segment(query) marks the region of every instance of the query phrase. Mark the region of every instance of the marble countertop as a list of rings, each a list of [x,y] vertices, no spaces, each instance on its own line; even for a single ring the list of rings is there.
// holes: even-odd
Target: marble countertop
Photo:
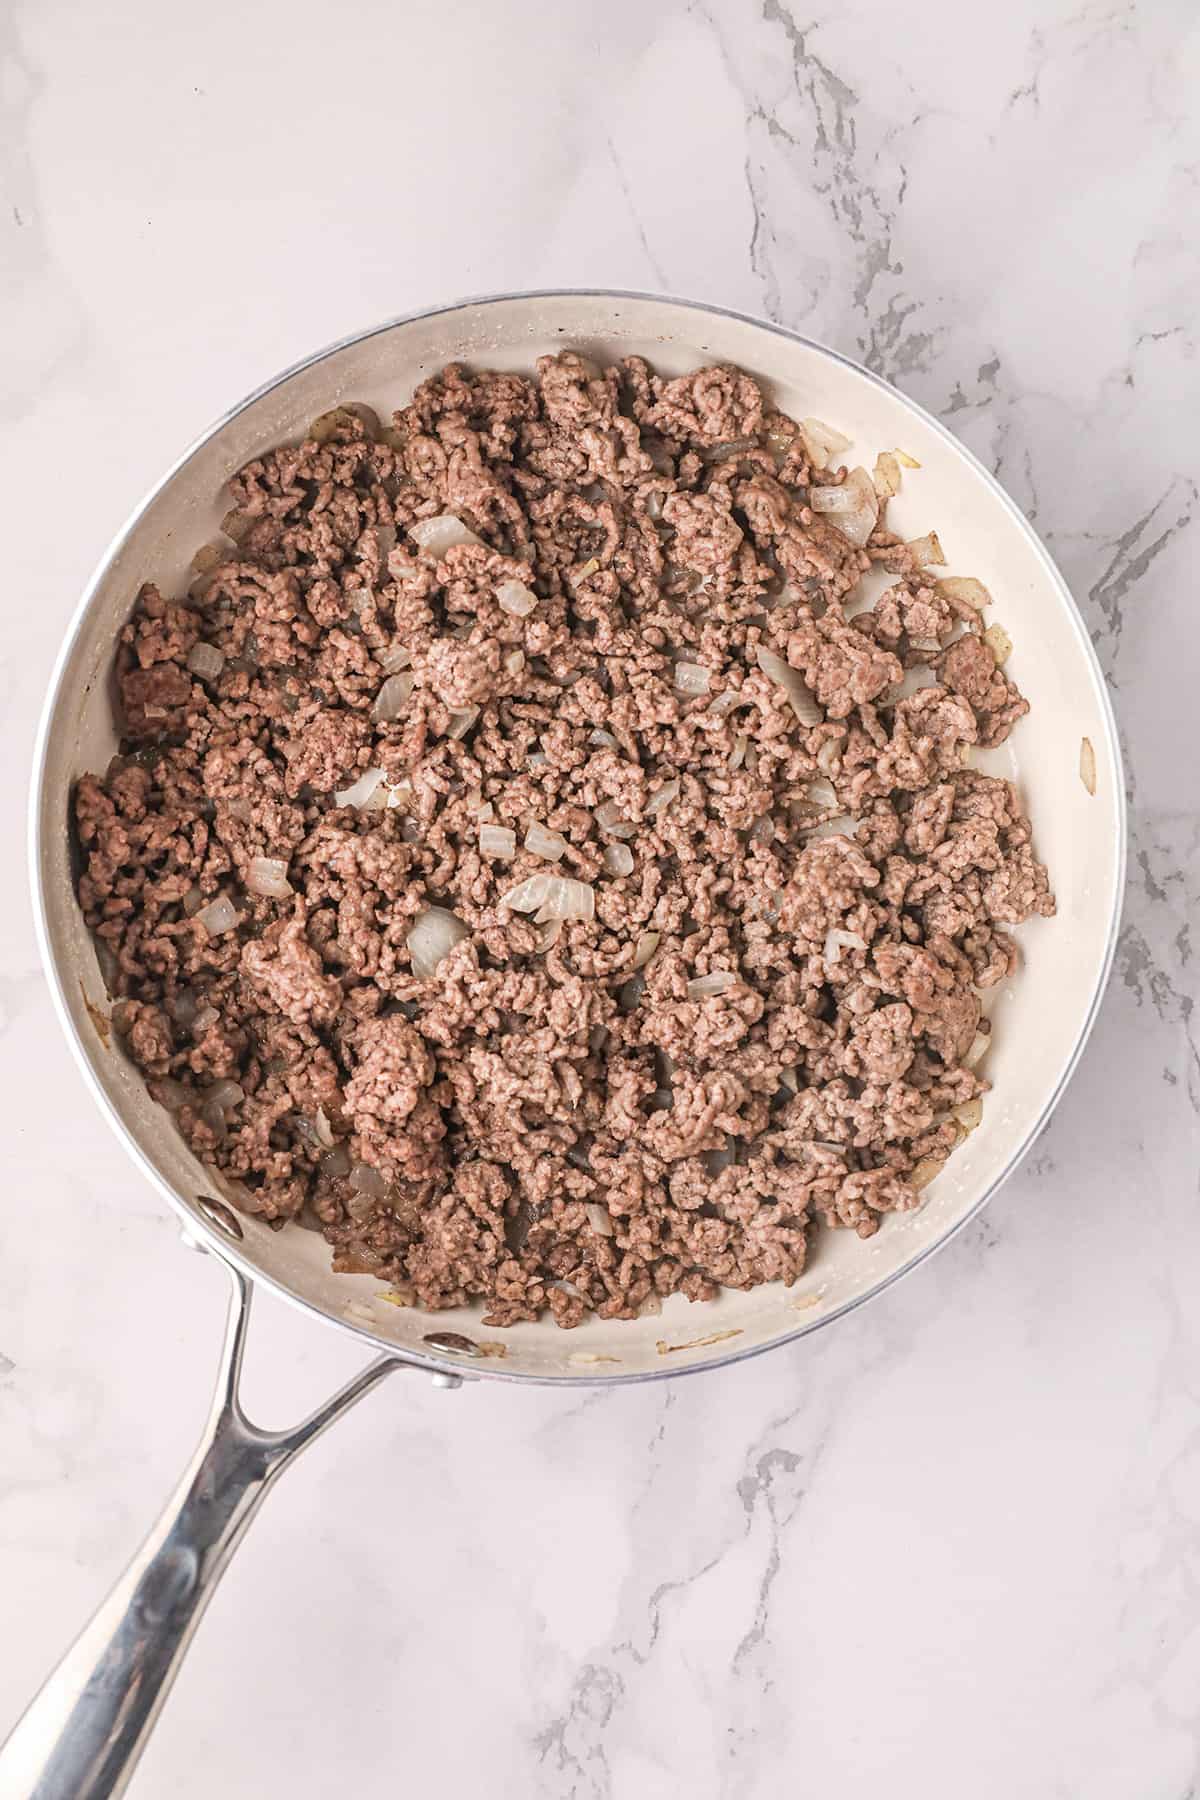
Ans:
[[[0,393],[8,518],[0,709],[7,780],[0,795],[9,878],[0,891],[0,1080],[6,1158],[0,1261],[0,1734],[128,1559],[182,1466],[204,1413],[225,1300],[219,1269],[180,1250],[177,1228],[101,1122],[68,1055],[38,967],[20,863],[28,751],[48,669],[82,581],[133,501],[213,415],[276,369],[360,324],[460,293],[557,284],[663,288],[770,315],[863,360],[948,421],[1035,519],[1085,610],[1121,719],[1132,802],[1131,876],[1117,970],[1085,1060],[1049,1128],[1002,1196],[931,1266],[816,1339],[705,1379],[587,1395],[391,1382],[315,1448],[275,1493],[214,1602],[134,1783],[136,1797],[391,1795],[398,1789],[580,1800],[746,1800],[797,1794],[853,1800],[1186,1800],[1200,1779],[1200,1224],[1195,926],[1200,872],[1196,777],[1197,371],[1200,27],[1185,0],[1027,0],[977,13],[943,0],[908,9],[866,0],[806,13],[781,0],[612,1],[548,10],[533,0],[171,7],[121,0],[102,11],[27,0],[4,14]],[[267,1422],[296,1415],[360,1362],[357,1349],[266,1299],[257,1307],[248,1397]]]

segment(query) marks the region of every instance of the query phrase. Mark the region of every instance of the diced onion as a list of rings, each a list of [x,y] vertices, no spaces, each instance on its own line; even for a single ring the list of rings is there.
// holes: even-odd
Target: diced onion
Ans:
[[[674,669],[674,685],[679,692],[688,696],[697,696],[708,692],[711,678],[711,671],[705,666],[688,662],[677,662]]]
[[[528,616],[537,606],[537,597],[533,590],[524,583],[514,580],[506,580],[496,586],[495,593],[498,604],[508,614],[518,617]]]
[[[322,1173],[329,1178],[344,1178],[350,1171],[351,1161],[349,1150],[345,1144],[336,1144],[333,1148],[325,1152],[319,1159],[319,1165]]]
[[[588,920],[594,918],[595,900],[594,889],[588,884],[572,878],[544,875],[527,878],[501,898],[501,902],[512,910],[526,913],[536,911],[536,922],[577,919]]]
[[[350,1185],[358,1192],[380,1200],[387,1196],[387,1184],[381,1173],[371,1165],[361,1162],[355,1162],[351,1168],[349,1176]]]
[[[512,678],[522,673],[525,667],[525,658],[523,650],[517,649],[506,654],[503,660],[504,672]]]
[[[814,468],[823,470],[827,466],[830,455],[839,453],[849,448],[852,440],[816,418],[806,418],[801,421],[800,433],[808,459]]]
[[[374,798],[381,783],[385,782],[385,772],[382,768],[377,767],[367,770],[351,787],[335,792],[334,796],[335,804],[339,807],[367,808]],[[376,806],[380,802],[375,800]]]
[[[944,1159],[929,1157],[920,1160],[905,1178],[909,1186],[917,1192],[923,1191],[941,1171],[944,1165]]]
[[[990,1033],[978,1031],[962,1060],[964,1065],[968,1068],[974,1068],[983,1057],[990,1045]]]
[[[332,1149],[335,1145],[335,1141],[328,1116],[323,1106],[319,1105],[316,1110],[314,1122],[314,1131],[318,1142],[326,1149]]]
[[[212,1107],[225,1112],[241,1104],[245,1098],[244,1088],[236,1081],[227,1079],[218,1081],[206,1091],[203,1097],[205,1106]]]
[[[976,1129],[982,1120],[983,1110],[983,1097],[978,1095],[962,1103],[953,1109],[954,1115],[966,1133]]]
[[[744,734],[739,734],[735,739],[734,747],[727,760],[727,767],[732,771],[736,771],[741,767],[745,760],[748,742],[748,737]]]
[[[194,917],[200,910],[204,903],[201,888],[197,885],[193,885],[184,896],[182,902],[182,909],[186,917]]]
[[[793,1094],[797,1093],[799,1089],[799,1076],[798,1065],[784,1065],[780,1070],[779,1075],[780,1085]]]
[[[207,1006],[200,1009],[192,1020],[191,1027],[193,1037],[199,1039],[213,1025],[218,1021],[220,1015],[217,1009],[211,1006]]]
[[[765,675],[784,690],[795,714],[801,724],[810,727],[824,722],[824,713],[799,673],[768,647],[761,644],[756,649],[757,665]]]
[[[246,870],[245,886],[251,892],[271,898],[286,898],[294,891],[287,877],[287,859],[256,856],[250,860]]]
[[[181,987],[167,1004],[167,1009],[173,1019],[185,1028],[192,1024],[199,1009],[195,994],[192,990]]]
[[[489,824],[482,824],[479,834],[479,846],[482,855],[489,857],[503,859],[511,859],[516,853],[516,839],[514,830]]]
[[[441,962],[458,944],[471,935],[469,927],[453,913],[440,906],[431,906],[417,916],[406,940],[412,964],[412,973],[420,979],[426,979],[434,973]]]
[[[878,456],[872,475],[876,495],[882,501],[892,497],[899,491],[901,481],[900,466],[894,454],[884,451]]]
[[[647,931],[640,934],[637,941],[632,967],[638,971],[649,963],[656,951],[661,940],[661,933],[657,931]]]
[[[1013,646],[1012,640],[1002,626],[994,624],[983,632],[983,640],[991,651],[998,667],[1002,667],[1012,652]]]
[[[211,937],[222,935],[237,926],[240,916],[231,899],[226,894],[220,894],[195,914],[196,921],[204,927]]]
[[[1094,748],[1089,738],[1085,736],[1081,741],[1079,765],[1080,778],[1090,796],[1095,796],[1097,789],[1097,768]]]
[[[739,979],[735,973],[727,970],[711,972],[688,981],[686,991],[688,1000],[697,1000],[720,995],[735,985]]]
[[[449,713],[450,723],[447,734],[451,739],[460,740],[466,736],[479,718],[480,712],[479,706],[470,706],[462,709],[450,709]]]
[[[543,924],[539,933],[538,952],[544,953],[555,946],[561,934],[563,922],[561,919],[553,919]]]
[[[415,685],[413,676],[405,671],[388,676],[381,686],[372,707],[371,718],[378,723],[389,722],[399,717],[408,703]]]
[[[585,1208],[590,1228],[598,1235],[611,1238],[615,1232],[611,1215],[607,1207],[597,1202],[585,1202]]]
[[[737,688],[728,688],[717,695],[710,703],[706,713],[718,718],[723,717],[741,705],[745,703],[743,696]]]
[[[965,604],[973,610],[980,611],[992,603],[990,593],[983,584],[974,578],[951,577],[941,579],[935,583],[935,590],[949,600]]]
[[[807,501],[814,512],[831,516],[832,523],[854,545],[861,548],[868,540],[878,521],[879,503],[871,477],[860,467],[850,471],[840,486],[810,487]]]
[[[619,749],[618,740],[608,731],[599,728],[591,730],[588,741],[592,746]]]
[[[837,806],[837,797],[832,785],[824,781],[816,780],[809,783],[808,788],[809,798],[817,804],[823,807]]]
[[[410,649],[402,644],[396,644],[385,650],[377,650],[373,652],[375,659],[389,676],[411,667],[412,657]]]
[[[535,821],[528,828],[524,842],[524,848],[532,854],[544,860],[555,862],[559,861],[568,848],[567,840],[559,833],[548,830]]]
[[[823,960],[828,970],[838,965],[843,949],[856,949],[862,951],[867,949],[867,943],[860,934],[840,929],[831,929],[826,935],[823,952]]]
[[[546,899],[551,877],[544,874],[538,874],[527,878],[500,896],[500,903],[516,913],[534,913],[540,908]]]
[[[922,537],[908,542],[905,547],[919,567],[930,565],[944,565],[946,560],[936,532],[932,531]]]
[[[914,469],[918,469],[923,466],[919,461],[901,449],[898,448],[893,452],[897,460],[903,467]]]
[[[608,800],[596,808],[593,816],[602,833],[610,837],[621,839],[628,839],[636,836],[636,827],[622,816],[619,803],[615,800]]]
[[[479,545],[484,541],[453,514],[445,514],[419,521],[409,528],[409,534],[425,554],[439,561],[451,547],[463,544]]]
[[[221,673],[226,660],[223,652],[214,645],[201,641],[193,645],[187,656],[187,668],[203,680],[215,680]]]
[[[668,781],[652,795],[648,801],[645,809],[647,816],[655,816],[674,801],[680,792],[681,784],[677,778]]]
[[[617,877],[623,877],[632,873],[634,866],[633,854],[624,843],[606,845],[603,856],[604,864],[609,873]]]

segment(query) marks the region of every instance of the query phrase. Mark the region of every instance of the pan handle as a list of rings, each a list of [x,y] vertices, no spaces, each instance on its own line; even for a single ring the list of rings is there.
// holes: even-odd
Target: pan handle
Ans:
[[[251,1301],[251,1283],[240,1271],[226,1264],[233,1286],[216,1389],[206,1429],[186,1471],[140,1551],[93,1618],[34,1699],[0,1750],[0,1800],[104,1800],[123,1794],[211,1594],[271,1485],[290,1461],[393,1369],[416,1366],[386,1355],[375,1360],[293,1430],[267,1433],[250,1423],[240,1407],[239,1382]]]

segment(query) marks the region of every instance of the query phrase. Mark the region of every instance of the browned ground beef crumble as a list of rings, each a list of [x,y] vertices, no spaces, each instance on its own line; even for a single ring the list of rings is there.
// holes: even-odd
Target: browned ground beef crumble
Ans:
[[[980,992],[1016,966],[1009,926],[1054,906],[1013,786],[965,766],[969,746],[999,744],[1027,706],[998,666],[973,606],[942,589],[880,519],[861,550],[807,503],[810,490],[842,480],[744,372],[720,367],[665,381],[634,357],[602,373],[569,352],[538,363],[538,380],[449,366],[382,432],[366,407],[327,415],[303,444],[275,449],[233,477],[229,542],[200,554],[186,599],[144,588],[118,648],[123,755],[78,783],[79,898],[110,974],[118,1032],[188,1142],[248,1212],[320,1228],[341,1271],[374,1271],[427,1308],[485,1300],[488,1323],[632,1316],[676,1290],[692,1298],[800,1275],[815,1222],[874,1233],[884,1212],[908,1208],[965,1130],[953,1111],[979,1094]],[[566,875],[594,891],[594,919],[559,922],[513,912],[501,897],[533,874]],[[414,975],[406,940],[429,905],[448,907],[469,931],[428,977]],[[409,535],[414,523],[450,513],[479,536],[433,559]],[[809,688],[808,726],[757,662],[760,645],[786,660]],[[372,715],[385,674],[404,665],[413,689],[394,720]],[[291,891],[273,899],[246,889],[254,858],[280,859]],[[531,822],[567,840],[557,867],[521,847]],[[363,809],[333,798],[373,767],[387,776]],[[234,902],[237,925],[213,936],[198,916],[221,893]],[[872,566],[894,579],[872,608],[847,614]],[[496,589],[515,580],[537,594],[526,617],[503,609]],[[515,831],[514,856],[481,853],[485,824]],[[709,690],[689,696],[676,685],[680,661],[709,670]],[[689,982],[722,971],[725,991],[689,996]]]

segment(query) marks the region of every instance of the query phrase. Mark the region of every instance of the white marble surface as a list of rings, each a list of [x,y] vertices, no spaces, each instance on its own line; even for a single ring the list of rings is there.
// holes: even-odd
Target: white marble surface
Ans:
[[[999,9],[863,0],[794,13],[784,0],[540,5],[534,0],[172,6],[19,0],[3,12],[0,305],[5,537],[0,1045],[5,1176],[0,1235],[0,1731],[116,1575],[175,1477],[204,1409],[224,1295],[218,1269],[180,1250],[176,1230],[93,1111],[53,1020],[33,944],[20,864],[28,750],[47,669],[82,580],[132,501],[213,414],[279,366],[361,323],[462,292],[556,284],[660,287],[770,314],[867,361],[950,422],[1032,514],[1084,606],[1119,706],[1133,798],[1132,874],[1117,972],[1086,1059],[1048,1132],[997,1203],[930,1268],[818,1339],[708,1379],[588,1396],[392,1382],[288,1475],[218,1595],[136,1780],[135,1796],[515,1795],[644,1800],[833,1796],[850,1800],[1185,1800],[1200,1783],[1200,1241],[1195,926],[1200,880],[1196,783],[1197,370],[1200,26],[1189,0],[1020,0]],[[260,1302],[250,1395],[269,1420],[299,1410],[360,1360],[338,1337]]]

